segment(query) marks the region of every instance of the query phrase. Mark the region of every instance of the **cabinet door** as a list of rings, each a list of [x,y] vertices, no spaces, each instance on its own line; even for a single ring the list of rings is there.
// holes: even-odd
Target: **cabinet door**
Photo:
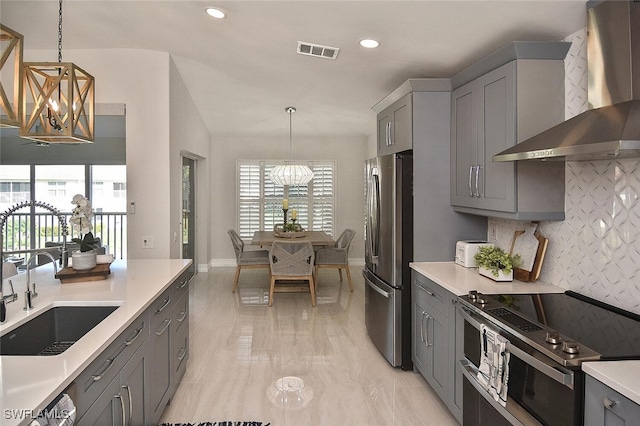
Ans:
[[[159,419],[169,399],[169,390],[171,382],[171,350],[171,317],[167,315],[167,318],[159,324],[156,329],[152,329],[150,340],[149,373],[146,387],[149,393],[147,420],[151,423],[155,424]]]
[[[387,109],[378,115],[378,137],[377,152],[379,156],[388,154],[392,153],[391,140],[392,135],[391,134],[393,122],[393,115],[391,109]]]
[[[392,105],[393,109],[393,114],[392,137],[391,143],[393,152],[400,152],[412,149],[413,132],[412,111],[412,94],[410,93]]]
[[[413,326],[412,330],[413,336],[413,361],[414,365],[423,376],[427,377],[430,373],[428,369],[429,362],[428,361],[428,349],[425,332],[426,331],[425,320],[427,313],[427,304],[422,298],[417,296],[414,291],[413,300]]]
[[[126,408],[120,386],[120,381],[117,376],[105,389],[102,393],[89,408],[77,423],[80,426],[118,426],[126,424]]]
[[[478,152],[479,164],[481,168],[478,174],[478,186],[480,190],[477,204],[477,208],[511,212],[516,212],[515,177],[515,162],[492,162],[492,156],[514,145],[516,140],[516,115],[515,60],[477,79],[478,100],[480,104],[480,118],[478,122]]]
[[[474,207],[478,199],[474,196],[475,188],[475,174],[478,163],[477,152],[477,107],[475,99],[475,81],[463,86],[452,92],[451,142],[451,205]]]
[[[640,406],[616,391],[612,389],[590,376],[586,374],[585,384],[585,413],[584,422],[585,426],[590,426],[637,425],[640,418]]]
[[[123,369],[120,374],[121,380],[121,394],[125,403],[126,411],[127,424],[134,425],[145,425],[146,414],[145,413],[146,406],[145,395],[145,379],[148,373],[148,345],[146,344],[140,348]]]

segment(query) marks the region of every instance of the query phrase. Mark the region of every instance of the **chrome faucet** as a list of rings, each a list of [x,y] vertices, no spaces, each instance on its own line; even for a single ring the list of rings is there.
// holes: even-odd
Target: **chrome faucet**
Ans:
[[[62,242],[60,258],[60,264],[62,269],[68,266],[68,260],[69,256],[66,244],[66,240],[68,235],[68,229],[65,215],[61,213],[58,209],[48,204],[41,202],[32,200],[18,203],[12,206],[8,209],[0,214],[0,263],[4,262],[4,255],[3,251],[4,247],[4,226],[8,217],[18,210],[27,207],[38,207],[43,208],[51,212],[58,217],[58,221],[62,237]],[[6,298],[0,298],[0,323],[6,321],[6,302],[10,298],[15,300],[14,293],[12,287],[12,294]],[[37,296],[35,289],[35,283],[33,292],[29,291],[30,282],[28,266],[30,262],[27,262],[27,293],[30,300],[25,300],[25,310],[31,307],[31,298]],[[3,268],[0,268],[0,295],[2,295],[3,272]],[[54,268],[56,268],[55,264],[56,260],[48,253],[42,252],[39,254],[45,254],[54,260]]]
[[[25,292],[25,303],[24,310],[28,310],[33,308],[32,300],[38,296],[38,294],[36,291],[36,282],[33,283],[33,290],[31,290],[30,275],[31,266],[32,260],[36,259],[36,267],[37,265],[37,259],[39,255],[44,255],[50,258],[52,261],[54,269],[54,275],[57,275],[58,269],[57,271],[56,260],[50,253],[43,251],[40,252],[37,252],[30,256],[26,263],[26,285],[27,289]]]

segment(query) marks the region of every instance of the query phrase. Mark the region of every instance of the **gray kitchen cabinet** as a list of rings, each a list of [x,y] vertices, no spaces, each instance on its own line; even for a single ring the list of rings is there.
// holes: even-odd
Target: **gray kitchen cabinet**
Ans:
[[[77,425],[143,425],[147,424],[145,420],[145,378],[147,371],[148,347],[145,342],[131,358],[118,374],[107,386],[102,393],[78,421]]]
[[[462,420],[462,401],[461,386],[457,386],[456,379],[455,335],[456,329],[456,315],[454,302],[457,298],[451,293],[427,278],[412,270],[412,339],[413,343],[412,356],[414,366],[423,376],[427,382],[443,401],[458,420]]]
[[[637,425],[640,418],[640,406],[631,400],[589,375],[585,375],[585,413],[584,422],[585,426],[608,426]]]
[[[521,220],[564,220],[564,195],[565,167],[563,162],[492,162],[492,156],[563,121],[564,117],[564,67],[562,59],[516,59],[508,62],[456,88],[452,91],[451,108],[451,204],[456,211],[486,216],[499,217]]]
[[[413,145],[412,122],[412,93],[408,93],[397,101],[378,114],[378,155],[385,155],[404,151],[411,150]]]
[[[149,369],[150,373],[147,377],[146,387],[148,390],[147,421],[154,424],[158,422],[166,406],[175,392],[186,367],[188,356],[188,283],[190,275],[187,271],[174,281],[156,301],[150,306],[150,346]]]

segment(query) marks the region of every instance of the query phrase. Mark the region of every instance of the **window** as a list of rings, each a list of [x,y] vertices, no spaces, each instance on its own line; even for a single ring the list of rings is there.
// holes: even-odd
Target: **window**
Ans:
[[[298,212],[298,222],[304,229],[324,231],[333,236],[335,195],[334,183],[335,179],[335,162],[331,161],[318,162],[312,161],[306,163],[314,173],[314,178],[306,185],[285,187],[277,185],[270,181],[269,174],[274,167],[283,162],[263,161],[237,161],[237,179],[238,209],[237,214],[238,232],[242,239],[251,239],[256,230],[272,230],[275,224],[283,223],[282,199],[287,198],[289,202],[289,211],[295,208]]]
[[[48,192],[47,192],[49,197],[62,197],[66,196],[66,182],[62,181],[49,181],[48,183],[47,181],[48,187]]]

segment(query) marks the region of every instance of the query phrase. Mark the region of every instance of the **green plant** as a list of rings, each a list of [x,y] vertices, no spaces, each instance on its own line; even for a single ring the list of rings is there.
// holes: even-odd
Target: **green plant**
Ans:
[[[84,234],[83,238],[73,238],[72,241],[79,244],[81,252],[87,252],[97,248],[99,240],[95,238],[91,232],[87,232],[89,233]]]
[[[501,270],[506,274],[510,274],[514,266],[517,267],[521,264],[521,258],[519,254],[512,256],[499,247],[487,246],[481,246],[476,254],[475,253],[474,259],[476,266],[485,268],[491,271],[494,276],[498,277]]]
[[[284,225],[283,230],[285,232],[298,232],[302,231],[302,227],[299,224],[295,223],[288,223]]]

